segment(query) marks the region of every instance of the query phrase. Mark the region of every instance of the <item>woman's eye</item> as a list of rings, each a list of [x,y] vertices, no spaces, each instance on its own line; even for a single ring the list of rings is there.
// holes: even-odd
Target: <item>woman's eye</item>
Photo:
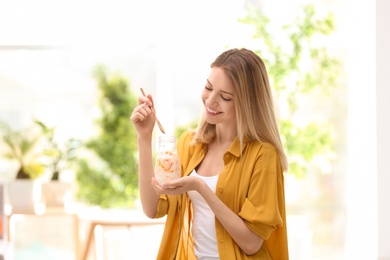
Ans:
[[[222,100],[227,101],[232,101],[232,98],[228,98],[224,97],[221,93],[220,98],[221,96]],[[205,89],[208,91],[213,91],[213,88],[207,85],[205,85]]]
[[[229,98],[226,98],[222,96],[221,96],[224,101],[231,101],[233,99]]]

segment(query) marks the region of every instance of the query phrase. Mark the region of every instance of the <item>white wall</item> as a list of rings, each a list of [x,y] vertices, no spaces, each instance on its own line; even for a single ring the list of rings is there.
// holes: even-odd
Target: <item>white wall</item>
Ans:
[[[390,45],[388,25],[390,21],[388,14],[390,10],[390,2],[385,0],[378,0],[374,1],[368,0],[350,0],[348,12],[349,43],[350,47],[348,68],[349,82],[349,165],[347,195],[348,200],[347,233],[346,240],[345,259],[377,259],[386,260],[390,259],[390,205],[388,201],[390,194],[389,184],[390,180],[388,164],[388,147],[390,147],[390,123],[389,119],[390,103],[389,75],[390,59],[389,47]]]
[[[390,61],[390,35],[389,31],[390,19],[389,15],[390,9],[390,1],[386,0],[377,0],[376,3],[376,65],[376,86],[377,132],[377,158],[378,180],[378,259],[385,260],[390,260],[390,205],[389,201],[390,195],[390,191],[389,187],[390,181],[389,155],[390,141],[390,117],[389,113],[390,109],[390,79],[389,75]]]

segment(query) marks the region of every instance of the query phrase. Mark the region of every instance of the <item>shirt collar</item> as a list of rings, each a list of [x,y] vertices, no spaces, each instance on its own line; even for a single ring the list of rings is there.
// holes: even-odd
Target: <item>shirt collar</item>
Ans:
[[[240,157],[247,144],[249,141],[248,139],[244,139],[242,146],[241,148],[240,145],[240,141],[238,137],[238,135],[234,140],[230,147],[229,146],[228,152],[232,154],[237,157]]]

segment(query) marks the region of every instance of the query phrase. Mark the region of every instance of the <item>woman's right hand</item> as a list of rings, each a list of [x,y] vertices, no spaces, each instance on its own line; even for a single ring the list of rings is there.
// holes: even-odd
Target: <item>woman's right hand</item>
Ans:
[[[134,108],[130,118],[131,123],[135,126],[138,136],[138,144],[139,162],[138,166],[139,188],[141,202],[144,213],[150,218],[152,218],[156,215],[159,196],[155,191],[150,182],[154,175],[154,171],[152,153],[152,134],[155,123],[155,116],[152,111],[153,105],[153,101],[152,97],[149,93],[146,97],[142,95],[138,99],[139,105]]]
[[[153,130],[155,123],[155,117],[152,112],[151,107],[153,107],[153,100],[152,96],[148,93],[147,97],[143,96],[139,96],[138,101],[139,105],[134,108],[130,118],[131,123],[134,125],[138,133],[138,135],[143,134],[151,134]]]

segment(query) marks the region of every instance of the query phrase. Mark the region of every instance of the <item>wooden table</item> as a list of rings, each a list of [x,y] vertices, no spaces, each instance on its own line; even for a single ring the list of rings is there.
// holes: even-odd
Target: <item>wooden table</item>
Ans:
[[[145,216],[143,212],[138,210],[127,210],[119,209],[107,210],[103,210],[99,208],[92,208],[78,214],[79,221],[84,221],[88,223],[88,229],[87,234],[84,245],[81,252],[81,260],[87,260],[93,242],[95,238],[95,230],[98,226],[107,227],[118,227],[122,226],[127,227],[141,226],[145,226],[161,224],[165,224],[165,218],[159,219],[151,219]]]
[[[80,259],[80,252],[79,229],[79,220],[77,212],[78,212],[78,208],[72,207],[46,208],[44,204],[39,207],[33,210],[10,210],[5,212],[8,218],[7,223],[8,221],[7,230],[7,239],[9,243],[13,244],[15,237],[15,222],[14,218],[21,215],[46,216],[70,216],[73,218],[74,240],[74,254],[76,260]]]

